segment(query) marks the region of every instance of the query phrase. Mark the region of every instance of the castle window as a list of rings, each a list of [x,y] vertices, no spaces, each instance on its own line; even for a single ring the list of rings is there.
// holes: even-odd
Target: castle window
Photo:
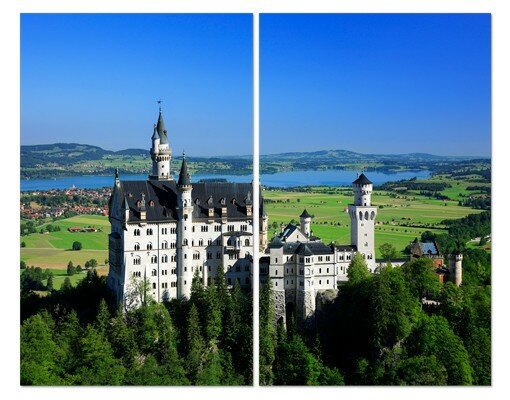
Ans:
[[[134,277],[141,277],[141,272],[139,271],[134,271],[133,274]]]
[[[150,200],[149,202],[149,206],[154,207],[155,204],[153,200]]]
[[[319,275],[321,272],[321,268],[319,268]]]
[[[136,256],[133,260],[133,265],[140,265],[141,263],[141,258],[137,256],[137,258]]]
[[[168,242],[164,241],[163,243],[162,241],[162,249],[167,249],[168,247]]]
[[[206,226],[201,226],[201,232],[208,232],[208,226],[204,225]]]
[[[154,268],[151,272],[151,276],[157,276],[157,272]]]
[[[327,268],[327,273],[329,273],[329,268]]]
[[[188,239],[184,239],[183,241],[183,245],[186,246],[188,245]]]
[[[151,256],[151,263],[157,263],[157,257],[158,256],[155,255]]]
[[[140,244],[139,243],[135,243],[134,248],[135,252],[137,250],[140,250]]]
[[[176,261],[176,255],[172,255],[171,257],[171,261],[174,262]]]
[[[193,260],[199,260],[200,258],[200,254],[198,253],[194,253],[193,256]]]
[[[327,284],[329,284],[329,280],[327,280]]]
[[[162,234],[167,234],[167,228],[162,228]]]
[[[199,246],[203,246],[203,241],[201,238],[199,241],[199,245],[198,243]]]
[[[212,239],[208,239],[208,246],[211,246],[212,244]]]
[[[152,243],[148,243],[147,246],[147,250],[152,250]]]
[[[170,233],[172,234],[176,234],[176,228],[170,228]]]
[[[250,246],[250,240],[249,239],[245,239],[245,246]]]
[[[175,249],[176,248],[176,244],[177,243],[174,242],[170,243],[170,247],[171,249]]]
[[[330,256],[326,256],[326,261],[330,261]]]
[[[221,239],[217,238],[215,242],[217,246],[221,245]]]
[[[234,231],[235,230],[234,225],[228,225],[228,231]]]
[[[153,233],[153,232],[152,228],[148,228],[146,232],[148,236],[149,235],[152,235]]]
[[[241,225],[241,230],[243,231],[247,231],[248,229],[246,224],[242,224],[244,225]]]
[[[207,257],[208,261],[210,259],[212,259],[212,253],[210,252],[207,253]]]
[[[176,287],[176,282],[171,282],[171,287]]]
[[[163,255],[161,259],[161,260],[163,263],[167,263],[168,261],[168,257],[167,255]]]
[[[135,229],[134,232],[134,236],[140,236],[140,229]]]
[[[221,225],[215,225],[214,227],[214,231],[217,232],[221,232]]]
[[[175,269],[171,269],[171,274],[175,275],[176,273],[176,269],[174,268]]]
[[[164,282],[163,284],[162,282],[162,288],[165,289],[168,287],[168,283]]]
[[[275,286],[278,286],[278,282],[275,282]]]
[[[156,282],[152,283],[152,288],[155,289],[156,289],[156,283],[154,283]]]

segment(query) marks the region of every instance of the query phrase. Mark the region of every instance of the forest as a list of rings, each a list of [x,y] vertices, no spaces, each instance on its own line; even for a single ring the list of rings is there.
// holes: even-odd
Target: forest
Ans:
[[[490,256],[482,250],[470,249],[464,256],[464,283],[460,288],[449,282],[441,284],[434,272],[432,260],[424,258],[396,267],[386,266],[378,275],[370,273],[363,258],[356,254],[348,269],[348,281],[339,287],[338,296],[317,313],[315,318],[298,327],[293,319],[287,322],[287,329],[274,323],[272,298],[267,284],[260,288],[260,376],[262,385],[491,385],[491,309]],[[435,302],[427,306],[420,300],[425,297]]]
[[[88,271],[87,275],[76,287],[64,286],[59,290],[52,290],[48,296],[42,297],[30,290],[21,292],[21,328],[20,339],[21,385],[252,385],[252,307],[251,294],[244,292],[237,286],[227,288],[224,273],[219,269],[217,284],[205,288],[198,277],[194,278],[190,300],[173,300],[167,303],[158,303],[144,295],[142,306],[132,310],[123,310],[116,307],[106,285],[106,277],[98,276],[95,270]]]

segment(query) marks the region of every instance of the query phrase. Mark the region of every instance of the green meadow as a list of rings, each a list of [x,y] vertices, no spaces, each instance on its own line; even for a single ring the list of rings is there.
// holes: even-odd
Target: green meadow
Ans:
[[[380,254],[378,247],[384,243],[390,243],[402,252],[409,242],[426,230],[438,233],[445,233],[445,227],[440,222],[446,219],[457,219],[473,213],[478,213],[482,211],[460,206],[456,200],[446,201],[431,199],[417,194],[405,195],[396,195],[392,192],[384,191],[375,191],[372,197],[372,204],[379,207],[375,232],[377,258]],[[299,216],[304,208],[313,216],[312,225],[313,234],[320,237],[324,242],[328,243],[333,241],[338,244],[348,244],[350,240],[350,222],[347,210],[348,205],[352,202],[352,192],[347,188],[330,188],[318,187],[312,188],[312,192],[292,192],[266,189],[264,193],[265,207],[269,217],[270,237],[279,229],[274,226],[275,221],[278,226],[293,221],[299,224]]]
[[[69,218],[50,223],[54,226],[59,226],[61,230],[59,231],[47,233],[35,233],[21,237],[20,241],[25,242],[26,247],[21,248],[21,260],[25,261],[28,266],[38,266],[45,269],[46,268],[65,269],[69,261],[72,261],[75,266],[80,265],[83,267],[86,261],[93,258],[97,260],[99,265],[104,265],[105,258],[108,258],[108,244],[109,222],[107,217],[92,215],[81,215]],[[98,232],[68,232],[68,227],[90,227],[98,228]],[[82,243],[82,250],[76,251],[71,250],[72,244],[75,240]]]

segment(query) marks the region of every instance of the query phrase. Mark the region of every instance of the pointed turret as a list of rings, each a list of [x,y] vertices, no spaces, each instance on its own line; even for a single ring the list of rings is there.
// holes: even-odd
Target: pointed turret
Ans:
[[[156,129],[157,134],[160,136],[160,143],[163,144],[168,144],[167,130],[166,130],[163,117],[162,114],[162,110],[160,106],[159,110],[159,114]]]
[[[148,178],[152,180],[172,180],[171,169],[170,170],[172,152],[168,143],[167,133],[163,119],[161,105],[159,108],[159,114],[157,124],[154,124],[153,129],[151,155],[153,162],[152,169],[152,173]]]
[[[190,176],[187,165],[187,164],[184,152],[183,155],[183,160],[181,165],[181,169],[179,175],[178,182],[178,186],[189,186],[191,185]]]

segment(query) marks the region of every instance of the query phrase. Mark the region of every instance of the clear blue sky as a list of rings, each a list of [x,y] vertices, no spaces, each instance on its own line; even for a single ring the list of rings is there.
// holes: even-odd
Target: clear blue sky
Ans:
[[[59,142],[74,142],[94,145],[113,150],[129,148],[149,148],[153,125],[157,120],[157,99],[162,98],[166,126],[169,132],[169,141],[176,155],[183,151],[192,156],[252,154],[252,15],[148,14],[107,14],[61,15],[25,14],[21,17],[21,144],[45,144]]]
[[[260,16],[261,154],[332,149],[343,149],[366,153],[392,153],[425,152],[441,155],[465,155],[490,156],[490,70],[490,18],[488,14],[470,15],[392,14],[274,15]]]

